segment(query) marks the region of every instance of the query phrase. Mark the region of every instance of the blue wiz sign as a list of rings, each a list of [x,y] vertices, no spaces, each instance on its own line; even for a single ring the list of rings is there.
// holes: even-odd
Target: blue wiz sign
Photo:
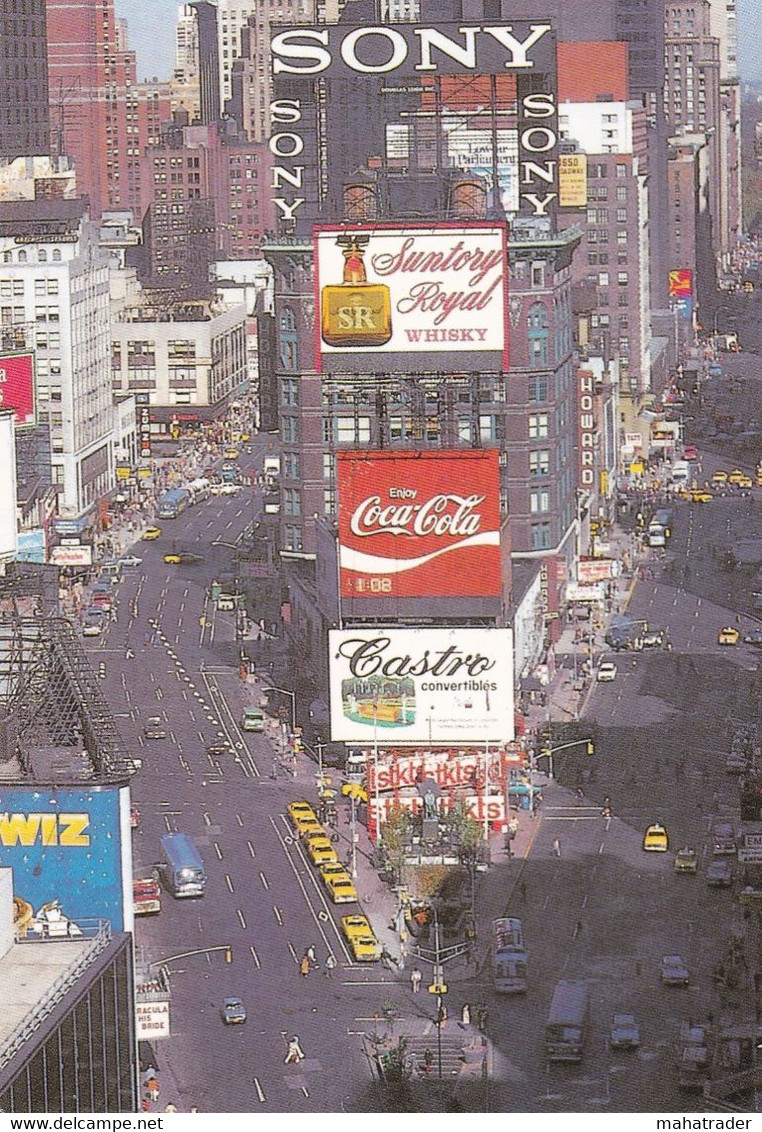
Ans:
[[[81,921],[108,920],[114,932],[131,928],[131,915],[125,916],[125,891],[130,873],[130,850],[128,789],[115,787],[86,788],[9,786],[0,788],[0,866],[12,868],[15,908],[25,910],[25,933],[81,935]],[[63,928],[54,932],[53,925]]]

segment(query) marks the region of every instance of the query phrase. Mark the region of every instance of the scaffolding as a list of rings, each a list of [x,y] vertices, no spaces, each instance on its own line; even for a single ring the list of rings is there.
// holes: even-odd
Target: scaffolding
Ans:
[[[86,654],[69,621],[58,616],[26,615],[18,610],[25,602],[17,593],[9,602],[7,592],[0,586],[0,775],[7,780],[41,782],[87,779],[102,784],[124,781],[138,769],[125,749],[106,700]]]

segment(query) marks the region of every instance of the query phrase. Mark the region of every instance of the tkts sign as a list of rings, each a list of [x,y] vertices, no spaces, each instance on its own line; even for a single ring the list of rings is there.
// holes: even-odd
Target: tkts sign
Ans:
[[[469,450],[452,452],[341,452],[337,455],[339,503],[339,549],[341,592],[342,597],[428,597],[432,596],[497,597],[501,593],[498,452]]]

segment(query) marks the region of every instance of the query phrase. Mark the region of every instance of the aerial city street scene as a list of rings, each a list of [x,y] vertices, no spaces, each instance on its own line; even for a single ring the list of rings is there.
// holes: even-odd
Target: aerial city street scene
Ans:
[[[684,1127],[749,1128],[762,1098],[762,1],[716,0],[0,0],[0,1123],[20,1114],[135,1114],[131,1128],[177,1127],[218,1114],[528,1114],[543,1129],[566,1114],[711,1114]]]

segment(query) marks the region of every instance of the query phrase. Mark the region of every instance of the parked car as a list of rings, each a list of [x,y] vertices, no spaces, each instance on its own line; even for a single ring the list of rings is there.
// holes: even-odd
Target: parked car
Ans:
[[[729,822],[721,822],[714,825],[712,832],[712,851],[714,856],[736,856],[737,848],[733,825]]]
[[[743,639],[744,643],[752,645],[756,647],[762,647],[762,630],[754,630],[744,636]]]
[[[697,448],[693,445],[685,445],[683,452],[683,460],[694,460],[698,459],[698,452]]]
[[[103,611],[96,609],[88,609],[85,614],[82,624],[82,636],[87,637],[99,636],[102,633],[105,621]]]
[[[609,1039],[610,1049],[637,1049],[640,1045],[640,1031],[634,1015],[618,1013],[613,1016]]]
[[[356,960],[365,962],[378,960],[381,956],[381,947],[366,917],[362,915],[352,915],[341,918],[341,929]]]
[[[241,729],[245,732],[264,732],[266,724],[264,712],[260,709],[256,708],[248,708],[244,710],[241,720]]]
[[[665,645],[667,637],[667,631],[663,629],[650,629],[642,635],[642,642],[643,648],[659,648]]]
[[[596,678],[598,682],[610,682],[615,680],[617,675],[617,667],[612,661],[604,661],[599,666],[597,670]]]
[[[690,974],[688,969],[679,955],[670,955],[663,958],[661,964],[661,980],[664,985],[675,986],[688,986],[690,982]]]

